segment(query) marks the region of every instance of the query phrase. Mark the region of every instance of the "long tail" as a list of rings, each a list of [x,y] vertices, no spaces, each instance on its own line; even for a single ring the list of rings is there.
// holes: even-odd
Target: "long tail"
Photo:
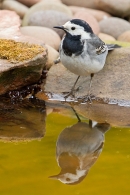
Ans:
[[[122,46],[115,44],[107,44],[108,50],[109,51],[113,50],[117,48],[120,48]]]

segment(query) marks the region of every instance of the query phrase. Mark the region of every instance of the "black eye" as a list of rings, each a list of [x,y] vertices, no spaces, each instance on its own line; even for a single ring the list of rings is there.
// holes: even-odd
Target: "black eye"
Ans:
[[[71,27],[71,30],[75,30],[75,27]]]

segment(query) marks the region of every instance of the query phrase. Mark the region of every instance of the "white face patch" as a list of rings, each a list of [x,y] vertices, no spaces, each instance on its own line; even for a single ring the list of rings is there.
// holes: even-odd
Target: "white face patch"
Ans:
[[[91,39],[90,34],[91,33],[87,33],[84,29],[85,28],[79,25],[75,24],[74,24],[69,21],[67,22],[63,25],[63,26],[67,32],[68,32],[72,35],[81,35],[81,40],[87,39]]]
[[[58,179],[59,180],[63,183],[67,183],[65,184],[69,183],[67,184],[71,183],[70,184],[75,182],[79,180],[79,178],[85,175],[86,174],[86,170],[76,170],[76,174],[68,173],[66,173],[60,176]]]

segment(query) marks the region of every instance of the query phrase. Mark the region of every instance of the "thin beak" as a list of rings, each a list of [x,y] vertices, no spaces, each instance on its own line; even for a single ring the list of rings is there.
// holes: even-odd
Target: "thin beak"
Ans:
[[[58,175],[53,175],[55,176],[49,176],[49,178],[53,179],[57,179],[58,181]]]
[[[52,28],[55,28],[64,30],[66,29],[62,26],[55,26]]]

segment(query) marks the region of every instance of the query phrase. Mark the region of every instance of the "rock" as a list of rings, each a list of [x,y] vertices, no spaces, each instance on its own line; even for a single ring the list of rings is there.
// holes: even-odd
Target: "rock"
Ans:
[[[91,94],[95,96],[96,97],[110,100],[114,99],[119,100],[123,100],[130,101],[130,78],[128,72],[130,72],[130,64],[129,66],[130,60],[130,48],[119,48],[109,53],[107,58],[106,63],[103,69],[93,77],[91,92]],[[77,77],[78,76],[70,72],[60,63],[52,66],[49,71],[44,89],[47,94],[50,93],[53,97],[53,94],[55,94],[54,98],[59,97],[57,96],[62,97],[66,94],[64,93],[70,92],[71,89]],[[81,98],[87,95],[89,87],[90,78],[89,76],[87,77],[81,77],[78,82],[76,86],[80,89],[76,92],[75,97],[79,97]],[[67,99],[70,100],[70,97]]]
[[[0,38],[8,39],[12,39],[14,40],[19,39],[20,33],[19,34],[20,19],[18,15],[13,11],[1,10],[0,13],[1,22],[0,23]],[[10,23],[10,19],[11,17],[11,21]]]
[[[93,8],[93,9],[96,8],[95,4],[95,0],[81,0],[83,1],[75,0],[70,0],[72,1],[68,0],[62,0],[63,3],[67,5],[70,5],[82,7]]]
[[[24,5],[16,1],[8,0],[4,0],[2,4],[2,9],[15,11],[22,19],[23,17],[28,10],[28,9],[29,8]]]
[[[28,24],[29,19],[32,14],[38,11],[53,10],[60,12],[61,12],[68,15],[68,17],[72,17],[72,14],[69,8],[63,4],[61,3],[51,2],[53,1],[49,2],[45,1],[46,2],[40,2],[31,7],[25,15],[23,19],[22,25],[25,26],[29,25]],[[50,18],[53,19],[53,17]]]
[[[61,0],[49,0],[49,2],[56,3],[62,3]],[[48,0],[42,0],[42,2],[48,2]]]
[[[108,41],[113,41],[117,40],[113,37],[107,34],[101,33],[99,33],[98,36],[101,40],[105,41],[110,40]]]
[[[71,10],[74,16],[78,11],[85,11],[90,14],[94,16],[98,22],[99,21],[100,21],[107,18],[111,17],[111,15],[106,12],[98,10],[87,8],[75,6],[69,6],[69,7]]]
[[[117,37],[121,35],[124,32],[130,30],[130,23],[126,21],[123,19],[115,17],[110,17],[112,18],[108,18],[103,20],[99,22],[100,29],[102,33],[108,34],[112,36],[117,39]]]
[[[20,22],[18,15],[14,12],[5,10],[1,10],[0,13],[1,22],[0,25],[0,79],[0,94],[3,94],[11,90],[15,90],[21,87],[28,85],[33,84],[37,82],[41,76],[43,68],[46,64],[47,56],[47,52],[44,44],[37,40],[26,36],[22,35],[19,30]],[[29,44],[29,43],[33,43],[34,44]],[[10,23],[10,19],[11,17],[11,21]]]
[[[25,5],[30,7],[37,3],[42,2],[40,1],[44,2],[48,0],[16,0],[18,1]],[[59,0],[49,0],[50,3],[50,1],[57,2],[62,2]]]
[[[35,26],[24,26],[26,27],[21,27],[20,29],[21,33],[25,35],[34,37],[41,40],[41,42],[45,43],[49,45],[55,49],[56,50],[60,49],[59,48],[60,42],[61,40],[59,36],[56,32],[51,29],[45,27]]]
[[[92,14],[91,16],[91,14],[86,12],[86,11],[83,10],[81,11],[76,12],[76,14],[74,14],[73,18],[85,20],[92,28],[95,34],[99,34],[100,30],[99,25],[96,19],[95,20],[95,16],[94,18]]]
[[[19,2],[29,7],[30,7],[37,3],[41,1],[42,0],[16,0]]]
[[[117,40],[122,41],[130,42],[130,30],[128,31],[126,31],[119,36]]]
[[[124,17],[129,16],[130,14],[130,0],[113,0],[115,1],[111,0],[95,0],[95,4],[98,10],[99,9],[100,9],[109,13],[115,16]]]
[[[0,24],[0,28],[10,28],[8,27],[12,26],[18,29],[20,25],[20,19],[18,15],[13,11],[4,10],[0,10],[0,17],[1,21]],[[10,21],[11,18],[11,23]]]
[[[0,41],[0,95],[5,93],[11,90],[15,90],[21,87],[29,85],[35,83],[40,79],[42,72],[44,65],[45,67],[46,61],[46,50],[44,47],[37,45],[33,45],[25,43],[16,42],[12,40],[8,40],[2,39]]]
[[[54,65],[54,61],[59,57],[59,51],[58,53],[55,49],[48,45],[46,45],[47,51],[48,49],[48,54],[46,66],[46,69],[50,69],[51,66]]]
[[[2,2],[0,2],[0,9],[2,9]]]
[[[41,26],[46,27],[52,29],[59,34],[60,37],[62,37],[64,33],[65,32],[54,28],[52,27],[57,26],[63,25],[66,22],[72,18],[68,17],[69,16],[61,12],[53,10],[46,10],[44,11],[38,11],[32,14],[29,19],[28,24],[28,25],[33,26]],[[52,16],[53,14],[53,18]],[[52,38],[53,40],[53,37]]]

